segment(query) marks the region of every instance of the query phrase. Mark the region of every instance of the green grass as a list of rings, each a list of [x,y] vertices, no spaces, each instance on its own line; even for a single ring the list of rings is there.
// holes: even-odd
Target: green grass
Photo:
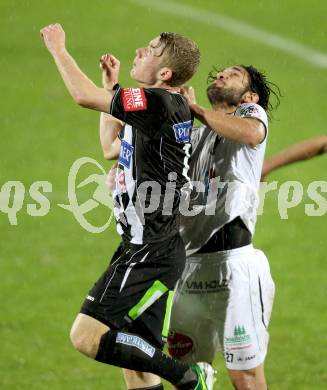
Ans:
[[[9,180],[20,180],[27,190],[35,180],[47,180],[53,184],[50,213],[41,218],[28,216],[26,209],[32,198],[26,196],[22,209],[17,214],[18,226],[11,226],[6,215],[0,212],[0,273],[1,277],[0,358],[0,389],[66,390],[125,389],[119,370],[96,363],[81,356],[73,350],[68,339],[69,329],[87,291],[106,265],[118,241],[113,224],[105,233],[91,234],[82,229],[71,214],[58,207],[56,203],[66,203],[67,175],[71,165],[78,157],[89,156],[96,159],[106,168],[109,163],[103,162],[98,139],[98,114],[77,108],[68,95],[50,57],[38,36],[40,28],[49,23],[60,21],[66,29],[68,47],[83,69],[94,80],[99,81],[98,58],[105,52],[114,53],[122,61],[121,80],[124,85],[131,84],[128,74],[135,48],[144,45],[161,31],[176,31],[193,36],[199,44],[202,52],[202,65],[193,82],[200,103],[205,104],[205,78],[212,64],[252,63],[262,69],[281,87],[284,97],[270,129],[268,155],[293,142],[326,132],[326,99],[327,81],[326,72],[286,53],[204,24],[200,24],[134,5],[128,1],[115,2],[103,1],[14,1],[3,0],[0,5],[0,41],[1,131],[0,154],[1,158],[0,185]],[[268,255],[277,288],[277,294],[270,328],[271,340],[266,366],[268,382],[271,390],[323,390],[327,381],[325,362],[327,342],[326,285],[326,217],[309,217],[304,214],[304,204],[310,202],[307,196],[295,209],[289,211],[289,220],[281,220],[278,213],[276,193],[267,195],[264,213],[258,220],[255,244]],[[246,2],[205,0],[182,1],[183,3],[222,13],[320,50],[327,53],[326,26],[324,19],[327,9],[324,1],[300,2],[294,0],[267,2],[250,0]],[[306,189],[311,180],[326,180],[326,156],[308,162],[288,167],[272,175],[269,180],[299,180]],[[216,389],[231,389],[221,357],[217,357],[216,364],[220,373]],[[101,205],[92,217],[100,226],[106,216],[106,211]]]

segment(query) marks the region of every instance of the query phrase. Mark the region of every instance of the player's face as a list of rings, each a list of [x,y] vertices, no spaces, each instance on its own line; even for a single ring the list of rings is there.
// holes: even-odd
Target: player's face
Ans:
[[[216,79],[213,83],[216,87],[221,88],[232,88],[236,90],[240,90],[247,86],[249,82],[248,77],[247,71],[243,68],[239,66],[234,66],[225,69],[217,73]]]
[[[246,70],[239,66],[234,66],[225,69],[217,73],[215,78],[207,90],[207,93],[209,100],[213,105],[219,103],[226,103],[230,105],[238,105],[244,93],[249,90],[249,76]]]
[[[157,80],[157,76],[161,66],[163,55],[164,46],[160,40],[160,37],[157,37],[150,41],[147,47],[141,48],[136,49],[136,56],[133,62],[133,66],[130,73],[132,78],[141,84],[150,86],[155,84]]]

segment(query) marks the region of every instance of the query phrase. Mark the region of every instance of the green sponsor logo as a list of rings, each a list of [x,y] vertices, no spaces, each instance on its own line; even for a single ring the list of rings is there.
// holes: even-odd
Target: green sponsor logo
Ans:
[[[244,336],[246,333],[244,326],[240,327],[242,326],[236,326],[234,329],[234,335],[235,337],[240,336]]]
[[[247,334],[247,333],[244,326],[237,325],[234,329],[234,337],[225,337],[225,344],[232,345],[237,345],[246,343],[250,342],[251,338],[249,334]]]

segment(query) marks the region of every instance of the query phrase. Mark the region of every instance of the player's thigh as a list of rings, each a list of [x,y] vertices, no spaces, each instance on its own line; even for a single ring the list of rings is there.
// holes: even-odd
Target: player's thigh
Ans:
[[[255,253],[257,262],[258,275],[260,286],[259,285],[260,291],[260,297],[262,306],[263,314],[263,318],[267,327],[269,323],[272,311],[275,293],[275,284],[272,277],[270,269],[269,262],[265,254],[260,250],[255,249]]]
[[[224,321],[228,299],[228,290],[222,285],[221,276],[224,272],[222,269],[225,265],[221,263],[215,254],[201,254],[188,259],[181,279],[176,290],[173,303],[170,330],[170,336],[168,340],[169,353],[173,356],[183,361],[192,362],[201,361],[212,362],[217,351],[222,349],[222,337]]]
[[[266,390],[267,388],[264,372],[264,366],[265,365],[261,364],[254,368],[247,370],[228,370],[229,376],[234,387],[238,390],[248,389],[251,390]]]
[[[151,373],[134,371],[134,370],[123,369],[124,378],[128,389],[146,388],[156,386],[160,384],[161,382],[161,378],[156,375]]]
[[[94,318],[82,313],[79,313],[76,318],[73,324],[71,329],[70,336],[72,342],[75,348],[86,355],[94,358],[97,352],[101,337],[105,333],[109,330],[108,326],[99,321]]]
[[[231,280],[229,286],[230,294],[224,331],[224,355],[227,368],[231,370],[251,370],[261,365],[264,361],[267,351],[269,338],[268,329],[268,324],[272,305],[273,293],[273,285],[267,274],[267,260],[262,253],[258,255],[252,246],[237,249],[230,252],[228,261],[231,274]]]

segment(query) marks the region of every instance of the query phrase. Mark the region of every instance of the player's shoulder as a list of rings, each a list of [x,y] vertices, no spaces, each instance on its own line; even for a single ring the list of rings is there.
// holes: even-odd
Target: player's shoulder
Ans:
[[[150,96],[154,99],[159,101],[163,104],[169,106],[174,104],[179,105],[188,106],[187,101],[187,100],[184,96],[179,93],[175,92],[171,92],[163,88],[145,88],[146,94]]]
[[[255,103],[242,103],[236,110],[234,114],[235,116],[246,117],[250,117],[267,118],[267,114],[265,110],[259,104]]]

